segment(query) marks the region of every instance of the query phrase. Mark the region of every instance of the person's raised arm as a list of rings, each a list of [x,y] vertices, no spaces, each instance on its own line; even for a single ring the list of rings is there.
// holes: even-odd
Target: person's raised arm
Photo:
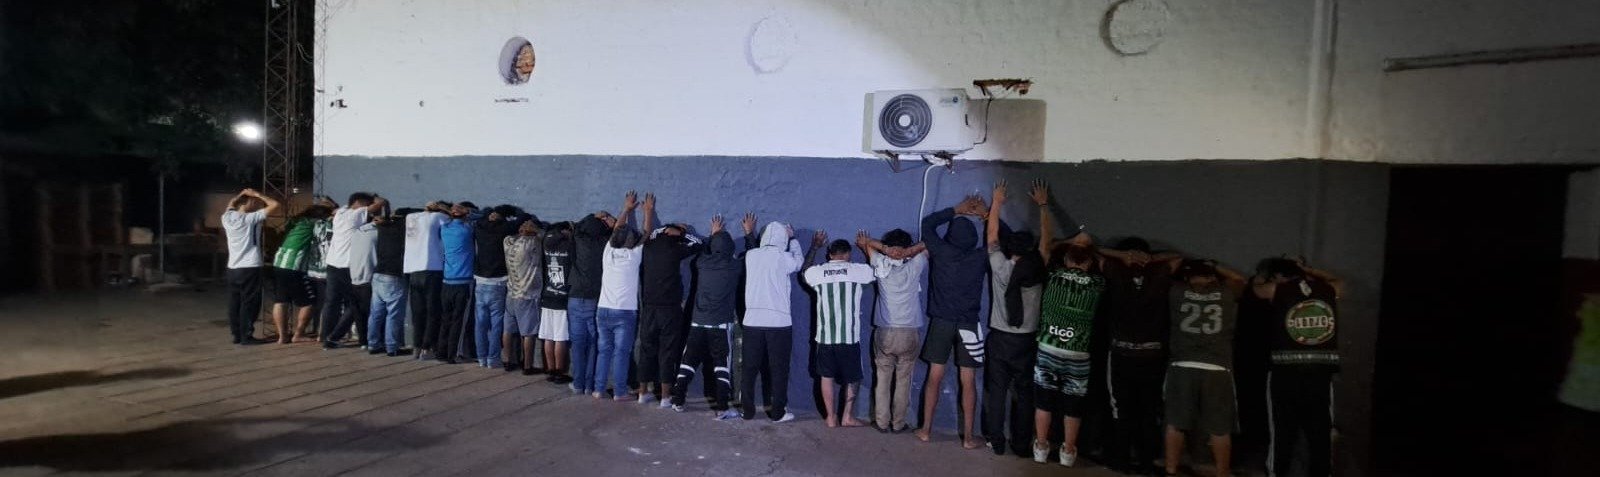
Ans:
[[[956,214],[955,208],[945,208],[927,215],[922,221],[921,226],[922,238],[923,242],[929,244],[928,247],[934,249],[952,247],[938,235],[937,229],[940,225],[948,223]]]
[[[371,217],[381,215],[384,209],[388,204],[388,200],[375,194],[372,203],[366,208],[368,216]]]
[[[263,216],[270,215],[277,210],[280,205],[278,201],[253,189],[245,189],[244,192],[255,198],[262,200],[266,205],[261,211]]]
[[[792,273],[800,270],[805,263],[805,259],[802,254],[798,240],[796,239],[792,225],[785,224],[785,230],[788,236],[787,247],[787,255],[790,261],[787,268],[788,272]]]
[[[743,240],[746,251],[755,249],[760,247],[759,237],[755,235],[755,230],[757,223],[757,218],[752,212],[747,212],[741,222],[741,225],[744,232]]]
[[[1000,210],[1006,198],[1007,186],[1006,181],[1002,179],[995,184],[993,188],[989,212],[987,215],[986,238],[987,245],[992,248],[1000,245],[1001,236],[1000,223]]]
[[[868,263],[871,263],[875,253],[877,253],[874,243],[867,231],[863,230],[858,230],[856,237],[856,244],[862,251]]]
[[[641,216],[642,226],[641,230],[645,235],[646,239],[652,238],[654,227],[653,217],[654,213],[656,200],[654,194],[647,191],[642,206],[642,218]]]
[[[817,251],[826,243],[827,235],[824,230],[817,230],[813,235],[810,246],[807,251],[804,262],[807,267],[820,263],[814,259]],[[826,256],[823,260],[826,261]]]
[[[1035,180],[1031,189],[1030,197],[1039,209],[1040,216],[1039,253],[1048,260],[1050,255],[1050,250],[1052,242],[1049,205],[1050,197],[1048,186],[1041,180]]]
[[[637,193],[634,191],[629,191],[625,196],[622,215],[616,221],[612,228],[613,232],[627,227],[632,220],[634,210],[638,204]]]

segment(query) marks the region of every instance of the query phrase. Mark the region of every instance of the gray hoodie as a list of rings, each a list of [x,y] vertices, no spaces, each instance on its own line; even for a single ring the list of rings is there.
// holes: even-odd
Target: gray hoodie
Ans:
[[[746,312],[744,322],[745,326],[766,327],[792,327],[790,294],[794,283],[792,275],[801,269],[804,259],[799,243],[789,235],[786,225],[780,222],[771,222],[765,228],[761,237],[761,247],[746,252],[745,263],[746,272],[745,285],[745,296]]]

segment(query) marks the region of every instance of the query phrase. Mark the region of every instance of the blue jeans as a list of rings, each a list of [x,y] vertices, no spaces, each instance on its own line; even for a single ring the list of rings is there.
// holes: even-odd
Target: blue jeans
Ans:
[[[497,366],[501,363],[502,334],[504,329],[504,319],[506,308],[506,298],[507,288],[504,283],[498,284],[479,283],[476,288],[475,298],[476,314],[475,335],[476,353],[479,360],[488,360],[490,365]]]
[[[597,314],[598,334],[598,350],[594,376],[594,392],[604,391],[610,380],[616,397],[626,396],[629,392],[627,378],[638,321],[638,310],[616,310],[605,308],[598,308]]]
[[[598,333],[596,321],[597,299],[569,298],[567,305],[569,327],[571,362],[570,366],[573,379],[573,385],[580,393],[589,393],[595,391],[593,387]]]
[[[408,283],[405,277],[381,274],[374,274],[372,280],[372,293],[368,323],[368,333],[367,340],[371,348],[384,346],[387,352],[394,353],[404,346],[404,321],[407,310],[407,293]]]

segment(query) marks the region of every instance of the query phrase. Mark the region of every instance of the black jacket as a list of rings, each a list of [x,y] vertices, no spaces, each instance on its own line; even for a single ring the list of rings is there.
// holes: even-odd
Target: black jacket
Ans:
[[[508,270],[505,262],[504,245],[504,238],[516,233],[522,221],[514,217],[492,222],[486,219],[477,222],[474,237],[476,252],[474,260],[474,275],[487,278],[498,278],[507,276]]]
[[[594,300],[599,299],[601,284],[602,264],[601,260],[604,246],[612,231],[605,223],[591,214],[578,221],[574,227],[574,254],[570,279],[570,296],[578,298]]]
[[[405,247],[405,221],[401,219],[392,219],[380,224],[374,224],[378,234],[375,246],[376,261],[374,271],[376,273],[394,276],[403,276],[403,266]]]

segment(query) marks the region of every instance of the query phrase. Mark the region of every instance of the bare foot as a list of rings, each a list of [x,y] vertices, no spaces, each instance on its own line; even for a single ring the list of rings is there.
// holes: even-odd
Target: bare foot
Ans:
[[[918,429],[915,433],[916,438],[922,442],[929,442],[931,439],[931,429],[924,427],[925,428]]]
[[[301,342],[308,342],[312,341],[312,340],[301,335],[296,335],[292,338],[292,342],[300,343]]]
[[[825,418],[825,426],[829,428],[833,428],[838,427],[838,424],[834,418],[830,416]]]
[[[848,417],[842,421],[842,427],[864,427],[865,423],[854,418]]]
[[[980,440],[972,437],[968,437],[963,440],[963,448],[968,450],[975,449],[982,447],[985,444]]]

